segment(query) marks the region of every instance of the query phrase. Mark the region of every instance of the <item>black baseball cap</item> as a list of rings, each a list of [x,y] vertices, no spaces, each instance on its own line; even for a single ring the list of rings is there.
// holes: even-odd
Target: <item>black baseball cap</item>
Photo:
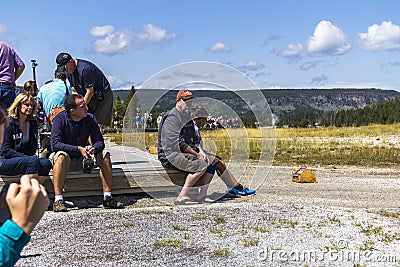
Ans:
[[[56,58],[57,67],[56,72],[64,72],[65,70],[65,66],[72,58],[73,57],[69,54],[64,52],[61,53],[60,52]]]

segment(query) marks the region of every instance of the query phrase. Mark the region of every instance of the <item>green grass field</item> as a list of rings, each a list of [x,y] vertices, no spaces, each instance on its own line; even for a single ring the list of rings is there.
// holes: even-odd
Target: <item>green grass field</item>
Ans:
[[[251,159],[257,161],[263,148],[263,153],[273,154],[273,165],[280,166],[306,165],[311,166],[354,166],[400,168],[400,123],[387,125],[375,125],[360,127],[332,127],[322,128],[270,129],[266,132],[262,132],[258,129],[235,129],[208,131],[202,131],[202,135],[207,150],[215,152],[227,161],[232,157],[232,150],[235,154],[242,154]],[[147,149],[151,146],[157,144],[157,133],[125,133],[123,134],[108,134],[115,142],[138,147],[142,149]],[[276,142],[271,141],[274,138]]]

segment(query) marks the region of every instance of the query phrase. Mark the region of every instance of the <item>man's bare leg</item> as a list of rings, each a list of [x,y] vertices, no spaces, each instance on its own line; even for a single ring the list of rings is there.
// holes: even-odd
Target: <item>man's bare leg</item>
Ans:
[[[101,165],[100,166],[100,178],[102,183],[103,191],[104,192],[111,192],[112,186],[112,165],[109,152],[107,153],[103,160]]]
[[[198,201],[207,202],[213,202],[213,200],[211,198],[207,197],[207,194],[209,185],[211,182],[214,175],[207,172],[201,177],[200,182],[200,189],[199,194],[196,200]]]
[[[234,176],[222,161],[219,160],[218,163],[216,171],[223,181],[227,186],[227,187],[232,188],[238,185],[239,185],[239,183]]]
[[[181,201],[185,199],[190,199],[189,196],[190,189],[193,188],[196,183],[204,174],[206,170],[206,169],[203,170],[192,174],[188,174],[186,179],[181,191],[176,200],[179,201]]]
[[[58,156],[54,164],[53,169],[53,176],[54,192],[56,196],[58,195],[62,195],[66,177],[67,167],[67,161],[65,156],[63,155],[59,155],[61,156]]]

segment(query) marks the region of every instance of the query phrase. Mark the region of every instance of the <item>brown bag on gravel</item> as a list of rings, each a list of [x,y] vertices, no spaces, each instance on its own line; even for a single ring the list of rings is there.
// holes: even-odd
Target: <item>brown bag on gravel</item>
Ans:
[[[293,170],[292,179],[293,182],[302,183],[316,183],[316,177],[314,171],[310,169],[307,169],[307,166],[301,166],[300,168]]]

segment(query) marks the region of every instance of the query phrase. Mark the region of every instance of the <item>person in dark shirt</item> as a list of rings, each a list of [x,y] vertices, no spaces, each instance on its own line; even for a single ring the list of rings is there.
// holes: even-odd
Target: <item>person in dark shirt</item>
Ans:
[[[217,160],[216,174],[217,173],[228,187],[226,197],[236,197],[247,196],[256,194],[256,190],[253,190],[243,186],[235,177],[231,171],[227,167],[225,163],[219,156],[215,156]],[[192,113],[193,122],[192,124],[194,131],[193,137],[191,139],[190,146],[195,150],[208,155],[208,152],[204,151],[202,139],[199,128],[200,129],[207,123],[208,113],[206,109],[202,107],[197,107]]]
[[[2,189],[0,196],[0,216],[2,221],[0,223],[0,266],[14,266],[20,257],[20,253],[30,240],[30,236],[33,230],[38,223],[48,207],[49,201],[46,190],[36,179],[32,179],[29,175],[23,175],[18,181],[14,181]],[[0,145],[2,144],[5,126],[7,127],[8,122],[4,111],[0,108]]]
[[[118,209],[125,207],[122,203],[117,201],[113,198],[111,193],[112,183],[112,165],[110,157],[110,153],[105,150],[104,140],[94,116],[88,112],[86,103],[82,95],[76,94],[71,94],[66,97],[64,104],[65,110],[57,114],[54,118],[52,124],[50,144],[52,153],[50,154],[49,158],[53,165],[53,178],[55,197],[55,201],[52,208],[56,212],[62,212],[67,211],[62,194],[67,171],[78,170],[82,170],[82,162],[86,159],[94,159],[94,166],[100,167],[100,178],[102,182],[104,198],[103,203],[104,208]],[[89,136],[91,141],[89,145]]]
[[[173,182],[175,174],[169,171],[172,170],[178,171],[185,175],[182,189],[175,202],[176,205],[189,204],[194,204],[202,202],[207,202],[211,201],[207,196],[208,187],[215,173],[215,168],[208,168],[209,165],[213,165],[212,160],[197,153],[191,148],[185,140],[185,131],[191,129],[184,129],[191,127],[186,125],[191,120],[190,116],[190,112],[193,95],[189,90],[180,90],[177,95],[175,108],[167,112],[161,120],[158,131],[158,158],[162,165],[170,176]],[[191,199],[189,195],[191,189],[197,186],[199,187],[199,192],[195,199]]]
[[[9,109],[10,122],[8,126],[5,130],[1,152],[2,164],[0,168],[0,174],[9,175],[27,174],[34,178],[38,179],[40,183],[43,183],[48,176],[52,166],[48,158],[39,158],[36,154],[38,146],[38,139],[37,122],[35,118],[37,103],[31,95],[24,93],[20,93],[15,99]]]
[[[86,60],[74,58],[68,53],[62,52],[64,53],[59,53],[56,59],[57,67],[57,72],[67,72],[67,78],[71,85],[73,91],[84,96],[84,99],[89,109],[89,112],[95,116],[101,130],[102,131],[104,125],[108,125],[111,123],[113,102],[113,95],[110,84],[103,72],[93,63]]]

